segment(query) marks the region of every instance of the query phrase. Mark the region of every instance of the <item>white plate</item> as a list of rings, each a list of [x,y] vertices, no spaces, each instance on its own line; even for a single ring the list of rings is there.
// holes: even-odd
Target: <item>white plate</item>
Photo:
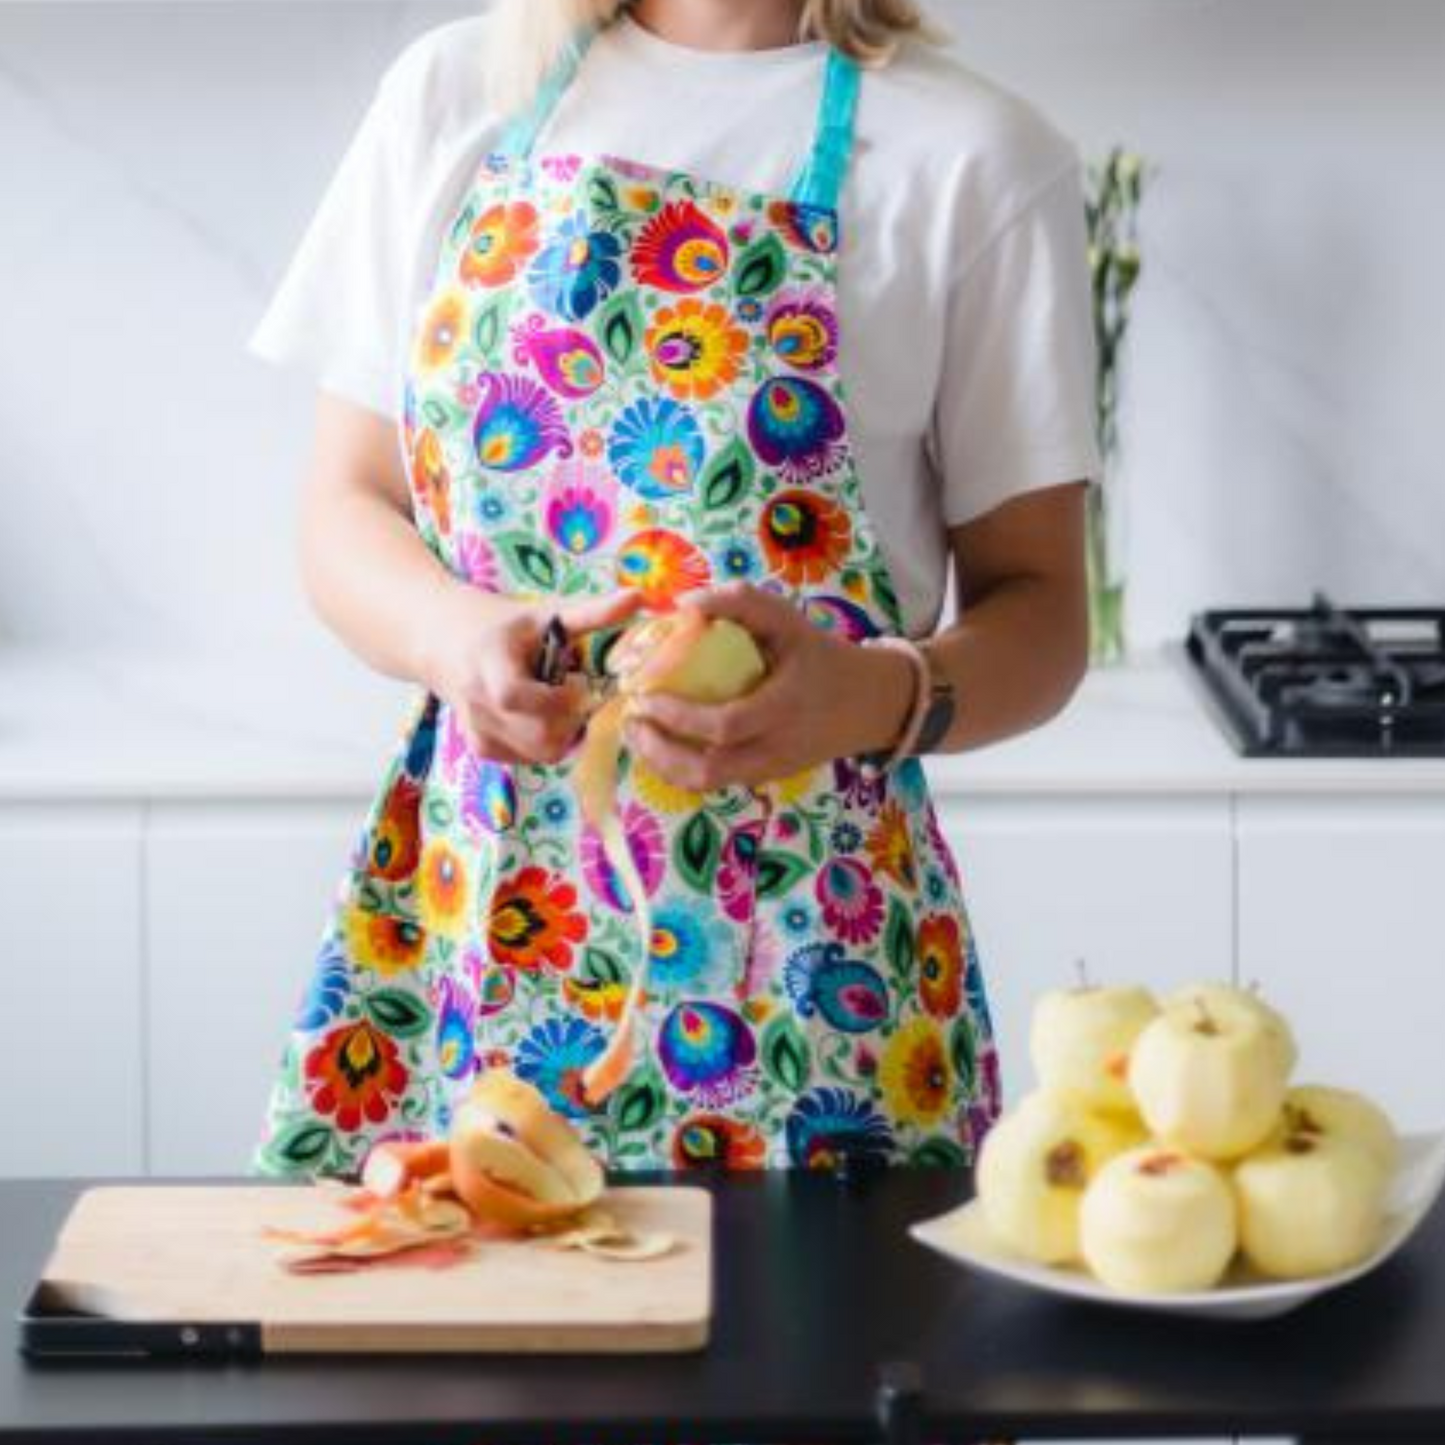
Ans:
[[[1371,1271],[1399,1249],[1430,1210],[1445,1188],[1445,1131],[1402,1135],[1399,1164],[1387,1201],[1385,1227],[1379,1246],[1369,1258],[1347,1269],[1307,1279],[1287,1281],[1264,1279],[1238,1260],[1219,1286],[1207,1291],[1153,1296],[1112,1290],[1079,1267],[1043,1267],[1013,1254],[989,1232],[975,1198],[941,1216],[914,1224],[909,1231],[915,1239],[961,1265],[1051,1294],[1139,1309],[1224,1318],[1259,1318],[1280,1314]]]

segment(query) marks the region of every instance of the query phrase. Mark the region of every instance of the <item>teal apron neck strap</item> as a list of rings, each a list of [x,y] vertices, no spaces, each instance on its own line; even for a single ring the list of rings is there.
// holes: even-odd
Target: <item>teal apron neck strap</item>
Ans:
[[[506,154],[521,159],[528,157],[540,132],[573,79],[588,48],[602,27],[596,21],[578,27],[542,79],[527,106],[510,120],[503,133],[500,148]]]
[[[860,81],[860,69],[854,60],[836,48],[829,48],[824,81],[811,153],[789,191],[795,203],[833,210],[837,207],[853,146],[855,113]]]

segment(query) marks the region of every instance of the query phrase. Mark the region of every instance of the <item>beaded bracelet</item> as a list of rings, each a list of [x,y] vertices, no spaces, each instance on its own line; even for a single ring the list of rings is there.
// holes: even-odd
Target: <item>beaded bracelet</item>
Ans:
[[[866,638],[861,645],[896,652],[909,659],[914,675],[914,691],[909,713],[899,735],[890,748],[863,755],[857,762],[866,777],[875,778],[891,765],[911,755],[925,722],[930,702],[930,669],[926,658],[919,646],[906,637],[889,635]]]

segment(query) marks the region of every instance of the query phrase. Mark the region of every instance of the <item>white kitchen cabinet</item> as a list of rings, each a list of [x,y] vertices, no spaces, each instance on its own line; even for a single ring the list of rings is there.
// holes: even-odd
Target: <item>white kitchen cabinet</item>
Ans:
[[[280,1062],[287,1030],[307,981],[329,905],[345,870],[350,845],[364,819],[365,803],[165,805],[153,808],[148,826],[146,885],[150,1067],[149,1108],[150,1170],[158,1175],[245,1173],[260,1129],[267,1093]]]
[[[999,1042],[1005,1097],[1010,1104],[1033,1085],[1026,1040],[1032,1006],[1041,991],[1074,982],[1076,959],[1085,959],[1091,977],[1102,982],[1140,982],[1159,990],[1206,977],[1229,978],[1233,972],[1231,800],[1224,796],[1151,796],[1138,798],[946,797],[938,802],[941,823],[959,864]]]
[[[1439,794],[1414,798],[1244,797],[1238,802],[1240,977],[1253,978],[1293,1022],[1302,1049],[1297,1077],[1357,1087],[1377,1098],[1403,1128],[1445,1126],[1445,807]]]
[[[40,1175],[135,1174],[144,1166],[143,1097],[147,1044],[142,1004],[141,809],[135,806],[12,803],[0,805],[0,917],[3,921],[4,1034],[0,1049],[0,1096],[5,1100],[0,1145],[0,1172],[9,1177]]]

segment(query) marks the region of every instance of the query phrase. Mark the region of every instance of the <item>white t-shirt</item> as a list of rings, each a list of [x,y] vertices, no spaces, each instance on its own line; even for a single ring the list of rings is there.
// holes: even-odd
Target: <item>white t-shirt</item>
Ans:
[[[864,498],[914,636],[929,633],[938,620],[948,572],[947,527],[967,522],[1023,491],[1100,475],[1094,428],[1094,343],[1079,153],[1029,102],[967,69],[952,52],[909,41],[889,66],[862,74],[854,152],[840,201],[838,272],[839,365]],[[403,365],[433,277],[441,241],[482,158],[500,139],[502,119],[486,105],[478,65],[492,21],[486,13],[440,24],[417,37],[391,63],[247,349],[267,360],[304,365],[324,388],[394,418],[400,414]],[[785,192],[812,141],[824,66],[822,41],[755,51],[708,51],[667,42],[625,13],[597,37],[536,143],[536,151],[604,152],[683,170],[749,190]]]

